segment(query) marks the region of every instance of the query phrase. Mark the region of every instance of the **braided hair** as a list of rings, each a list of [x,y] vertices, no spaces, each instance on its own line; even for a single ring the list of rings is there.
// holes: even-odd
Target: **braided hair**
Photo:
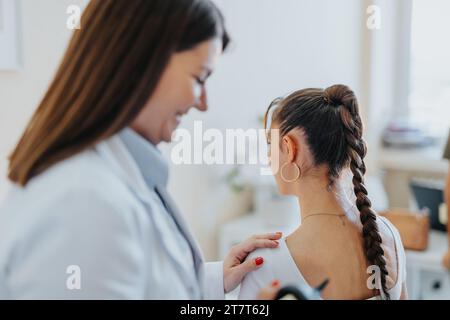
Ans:
[[[391,299],[386,284],[386,278],[388,274],[383,250],[381,246],[382,240],[376,223],[377,215],[371,207],[371,202],[368,196],[368,192],[364,184],[364,177],[366,170],[364,161],[367,151],[366,144],[362,137],[363,127],[357,100],[352,90],[344,85],[334,85],[324,90],[320,89],[306,89],[297,91],[282,99],[277,99],[269,108],[266,114],[266,120],[272,107],[277,106],[272,115],[272,120],[280,125],[280,133],[282,137],[292,130],[298,128],[303,130],[310,150],[314,159],[315,165],[328,165],[329,187],[333,186],[343,169],[349,167],[353,175],[353,184],[356,197],[356,205],[360,213],[360,218],[362,225],[362,233],[366,258],[371,265],[376,265],[380,271],[380,279],[382,293],[386,299]]]

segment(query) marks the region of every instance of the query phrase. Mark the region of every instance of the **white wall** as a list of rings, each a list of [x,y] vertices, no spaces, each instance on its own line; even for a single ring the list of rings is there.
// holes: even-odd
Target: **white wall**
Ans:
[[[363,31],[365,27],[365,9],[361,0],[216,0],[224,12],[233,41],[232,47],[223,58],[209,84],[210,111],[204,115],[193,111],[184,122],[183,127],[191,128],[194,120],[200,119],[205,121],[205,127],[228,128],[248,128],[258,126],[257,117],[262,115],[271,100],[292,90],[307,87],[322,87],[337,83],[345,83],[352,87],[363,101],[367,100],[361,82],[363,71]],[[85,4],[85,0],[21,0],[24,59],[24,69],[18,73],[0,73],[0,171],[4,174],[6,167],[5,157],[14,145],[46,88],[64,51],[70,32],[66,27],[66,9],[69,4]],[[226,186],[217,181],[218,170],[199,165],[195,166],[172,166],[170,188],[176,200],[185,213],[208,257],[215,258],[217,224],[244,211],[248,204],[248,197],[238,197],[229,192]],[[170,153],[170,147],[163,146],[165,152]]]
[[[11,151],[30,117],[40,101],[61,59],[71,33],[66,26],[67,15],[66,10],[71,3],[84,6],[87,0],[17,0],[19,9],[19,17],[20,41],[22,49],[22,69],[17,72],[10,72],[0,71],[0,173],[2,177],[5,175],[7,166],[6,157]],[[5,187],[4,181],[0,180],[0,198]]]

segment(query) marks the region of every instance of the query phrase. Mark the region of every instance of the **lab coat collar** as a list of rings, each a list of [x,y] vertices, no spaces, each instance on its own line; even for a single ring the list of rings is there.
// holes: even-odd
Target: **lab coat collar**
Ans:
[[[98,144],[95,148],[98,153],[108,164],[117,176],[129,186],[138,197],[142,201],[148,205],[153,205],[149,201],[152,197],[149,187],[145,180],[143,175],[121,138],[121,133],[120,133]],[[203,285],[204,261],[202,254],[196,241],[193,237],[183,217],[174,204],[164,188],[156,186],[155,188],[163,199],[173,216],[181,231],[186,238],[189,244],[192,249],[197,278],[200,287]],[[160,236],[162,243],[169,254],[171,254],[173,261],[179,265],[179,270],[184,270],[184,263],[179,255],[174,254],[173,238],[161,231]],[[164,218],[154,213],[151,217],[158,231],[164,230],[163,223]]]
[[[136,163],[147,184],[151,189],[157,186],[165,188],[167,187],[168,177],[168,164],[158,148],[146,140],[140,135],[130,128],[127,128],[118,134],[120,138],[123,142]]]
[[[156,146],[155,146],[146,140],[130,128],[125,128],[119,135],[136,164],[140,172],[143,176],[148,187],[156,189],[159,195],[162,199],[167,209],[172,215],[181,232],[188,241],[194,254],[194,263],[200,264],[202,262],[196,251],[198,247],[196,242],[189,231],[184,218],[173,201],[171,196],[166,192],[168,177],[168,163]]]

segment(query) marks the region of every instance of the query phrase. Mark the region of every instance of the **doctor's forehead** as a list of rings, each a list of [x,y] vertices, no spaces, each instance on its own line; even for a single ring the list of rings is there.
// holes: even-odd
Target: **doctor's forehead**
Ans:
[[[191,49],[192,56],[196,61],[196,67],[206,72],[211,73],[214,69],[217,62],[222,53],[222,41],[219,38],[210,40],[201,43],[195,47]]]

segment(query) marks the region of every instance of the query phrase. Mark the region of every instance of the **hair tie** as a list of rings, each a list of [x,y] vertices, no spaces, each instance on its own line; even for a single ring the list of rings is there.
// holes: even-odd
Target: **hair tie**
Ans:
[[[337,101],[334,99],[332,99],[327,95],[326,94],[323,98],[325,103],[333,107],[337,108],[342,105],[342,101]]]

